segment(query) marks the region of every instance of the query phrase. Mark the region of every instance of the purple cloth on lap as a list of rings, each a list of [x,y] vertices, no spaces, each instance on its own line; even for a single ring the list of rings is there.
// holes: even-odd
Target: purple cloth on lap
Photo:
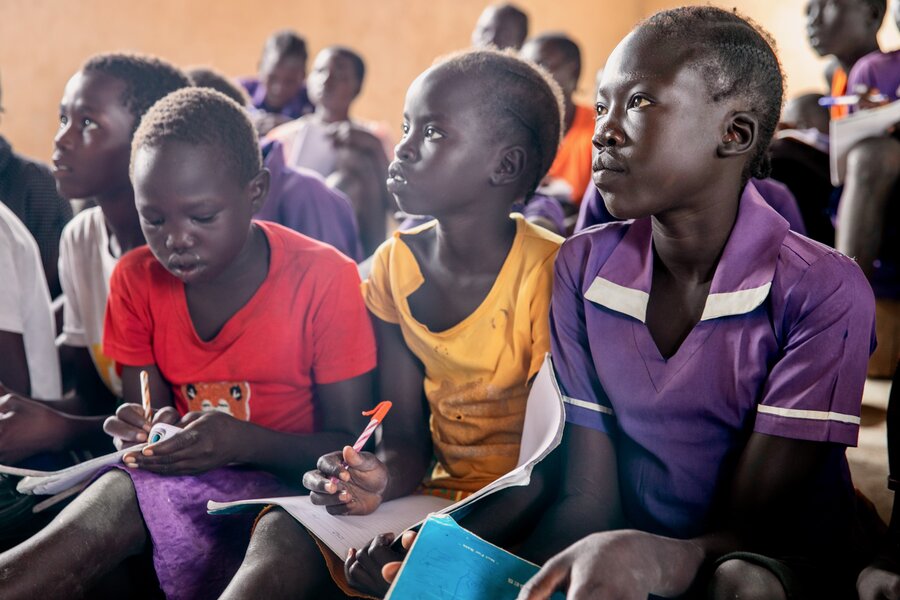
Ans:
[[[225,467],[194,476],[167,476],[116,466],[131,476],[142,515],[153,544],[153,563],[162,589],[169,600],[218,598],[236,572],[243,559],[256,512],[219,516],[208,515],[206,507],[208,500],[227,501],[298,494],[299,490],[287,486],[267,472],[241,467]]]

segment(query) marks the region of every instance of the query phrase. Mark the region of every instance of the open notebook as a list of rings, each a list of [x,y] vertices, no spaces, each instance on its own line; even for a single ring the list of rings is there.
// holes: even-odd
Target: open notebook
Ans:
[[[280,505],[340,557],[346,556],[349,548],[362,546],[378,534],[388,532],[398,533],[417,525],[430,513],[461,515],[474,502],[490,494],[509,487],[528,485],[534,466],[548,455],[560,442],[564,425],[564,412],[562,398],[553,371],[551,360],[548,354],[540,371],[533,382],[528,400],[517,467],[508,473],[464,499],[455,503],[449,500],[430,496],[409,496],[385,502],[372,514],[364,516],[336,516],[328,514],[324,507],[312,505],[308,496],[255,499],[231,502],[208,502],[208,511],[214,515],[256,509],[258,505]]]
[[[181,429],[175,426],[159,423],[150,430],[149,437],[151,441],[145,444],[140,444],[112,453],[97,457],[65,469],[54,471],[41,471],[0,465],[0,473],[23,477],[17,485],[17,491],[24,494],[43,495],[52,495],[61,493],[81,484],[86,481],[104,467],[121,462],[122,457],[127,453],[139,450],[150,443],[156,443]]]
[[[847,154],[854,145],[864,139],[885,134],[888,128],[900,122],[900,101],[895,101],[884,106],[872,109],[857,112],[841,119],[830,121],[830,173],[832,185],[837,186],[843,183],[846,171]]]

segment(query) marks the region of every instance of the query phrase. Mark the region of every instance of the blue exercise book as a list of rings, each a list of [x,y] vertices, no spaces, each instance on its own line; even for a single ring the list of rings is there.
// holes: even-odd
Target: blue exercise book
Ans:
[[[448,515],[430,515],[423,524],[385,600],[515,600],[522,586],[538,571],[539,567],[487,542],[460,526]],[[560,592],[551,597],[555,600],[564,600],[565,596]]]

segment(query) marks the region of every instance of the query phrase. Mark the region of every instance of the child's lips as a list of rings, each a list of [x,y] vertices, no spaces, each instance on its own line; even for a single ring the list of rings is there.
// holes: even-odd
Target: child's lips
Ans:
[[[391,163],[388,170],[388,176],[386,183],[389,191],[394,191],[402,187],[406,186],[408,182],[405,176],[400,169],[395,163]]]

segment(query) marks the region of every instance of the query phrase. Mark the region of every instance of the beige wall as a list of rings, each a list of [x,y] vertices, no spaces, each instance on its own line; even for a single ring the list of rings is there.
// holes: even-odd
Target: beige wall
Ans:
[[[88,56],[101,51],[130,50],[156,54],[183,66],[207,64],[231,76],[253,73],[263,40],[274,29],[291,26],[305,35],[312,53],[326,45],[339,42],[356,48],[367,58],[370,76],[355,109],[357,116],[387,121],[396,132],[406,86],[438,55],[468,45],[471,29],[486,0],[241,0],[155,0],[148,2],[113,0],[0,0],[0,64],[5,112],[0,123],[0,131],[20,152],[45,160],[49,159],[57,117],[57,106],[65,82]],[[532,33],[566,29],[581,45],[585,59],[580,95],[589,100],[595,70],[601,66],[610,50],[638,19],[658,9],[678,4],[663,0],[518,0],[531,16]],[[727,6],[735,5],[767,27],[778,39],[792,92],[820,85],[821,64],[807,47],[803,30],[802,0],[732,0]],[[895,31],[884,37],[887,48],[900,45]]]

